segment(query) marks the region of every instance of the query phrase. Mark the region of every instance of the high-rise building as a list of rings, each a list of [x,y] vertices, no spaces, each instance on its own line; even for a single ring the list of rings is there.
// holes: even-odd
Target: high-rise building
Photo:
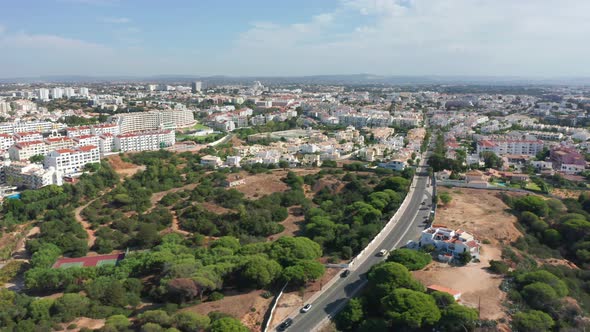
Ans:
[[[49,90],[44,88],[40,88],[42,89],[39,89],[39,99],[45,101],[49,100]]]
[[[1,101],[0,102],[0,114],[5,114],[11,112],[12,109],[10,104],[9,102]]]
[[[63,97],[63,92],[65,91],[61,88],[57,87],[52,89],[52,98],[55,99],[59,99]]]
[[[202,82],[200,81],[193,81],[191,85],[191,89],[192,93],[196,93],[201,91],[202,87]]]
[[[83,97],[87,97],[89,96],[89,92],[88,88],[84,87],[81,87],[79,93],[79,95]]]
[[[64,94],[66,98],[71,98],[75,96],[75,92],[73,88],[69,87],[68,87],[64,89]]]

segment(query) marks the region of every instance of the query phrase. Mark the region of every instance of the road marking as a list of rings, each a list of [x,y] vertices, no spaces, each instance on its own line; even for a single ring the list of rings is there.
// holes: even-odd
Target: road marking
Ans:
[[[412,218],[412,222],[409,223],[407,228],[406,228],[404,233],[400,236],[399,240],[395,243],[394,248],[398,246],[405,236],[409,231],[412,226],[414,226],[414,223],[419,211],[419,207],[415,212],[413,217]]]

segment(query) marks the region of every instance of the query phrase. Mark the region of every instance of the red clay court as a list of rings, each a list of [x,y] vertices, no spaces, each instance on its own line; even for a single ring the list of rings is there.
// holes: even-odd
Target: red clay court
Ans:
[[[119,254],[114,254],[94,256],[90,256],[75,258],[62,258],[57,260],[52,267],[55,268],[83,267],[90,267],[108,265],[115,265],[126,256],[123,252]]]

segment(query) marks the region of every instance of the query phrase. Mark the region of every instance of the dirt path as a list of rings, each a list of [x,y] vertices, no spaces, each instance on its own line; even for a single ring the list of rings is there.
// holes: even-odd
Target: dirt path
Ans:
[[[86,231],[88,235],[88,247],[91,248],[94,244],[96,240],[95,231],[91,229],[91,225],[81,216],[81,212],[88,206],[98,199],[99,198],[95,198],[84,205],[79,207],[75,209],[75,218],[83,227]]]
[[[158,202],[165,196],[170,193],[173,193],[184,190],[192,190],[197,187],[198,183],[192,183],[178,188],[174,188],[164,191],[159,192],[152,194],[151,198],[150,199],[151,206],[148,210],[147,213],[154,209]]]

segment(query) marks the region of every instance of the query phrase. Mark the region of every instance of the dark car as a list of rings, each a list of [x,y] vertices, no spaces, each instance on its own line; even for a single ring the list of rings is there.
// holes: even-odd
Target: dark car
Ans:
[[[345,270],[341,273],[341,277],[346,277],[350,274],[350,270]]]
[[[291,318],[287,318],[286,320],[281,323],[278,327],[279,332],[280,331],[283,331],[287,329],[288,327],[292,325],[293,321]]]

